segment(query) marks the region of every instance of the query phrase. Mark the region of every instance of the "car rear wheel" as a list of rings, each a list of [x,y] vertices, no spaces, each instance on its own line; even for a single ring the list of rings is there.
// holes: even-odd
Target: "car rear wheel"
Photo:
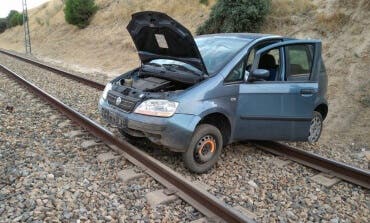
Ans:
[[[313,112],[313,117],[311,121],[309,132],[309,134],[308,141],[311,143],[317,142],[319,139],[321,135],[323,123],[323,119],[321,113],[316,111]]]
[[[223,143],[222,139],[222,135],[218,128],[212,125],[206,124],[200,124],[196,129],[193,136],[188,149],[182,155],[185,166],[191,171],[197,173],[203,173],[209,170],[217,161],[221,153]]]

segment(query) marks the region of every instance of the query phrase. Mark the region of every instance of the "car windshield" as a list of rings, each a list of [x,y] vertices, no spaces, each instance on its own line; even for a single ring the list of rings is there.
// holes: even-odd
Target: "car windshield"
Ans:
[[[157,64],[165,67],[169,66],[173,66],[171,65],[178,67],[178,69],[188,70],[189,71],[196,74],[200,75],[201,73],[201,71],[193,66],[191,65],[180,61],[168,59],[156,59],[152,60],[148,63]]]
[[[201,37],[194,39],[197,45],[206,67],[209,74],[211,75],[217,72],[224,66],[245,46],[252,40],[248,39],[235,37],[217,37],[211,36],[209,37]]]

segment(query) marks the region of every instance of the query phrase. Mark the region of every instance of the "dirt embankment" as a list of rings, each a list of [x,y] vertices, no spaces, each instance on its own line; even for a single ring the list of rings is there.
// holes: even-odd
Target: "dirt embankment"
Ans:
[[[325,126],[321,143],[333,146],[351,146],[357,148],[369,148],[370,142],[370,8],[370,2],[366,0],[312,0],[273,0],[272,12],[266,21],[261,32],[277,34],[302,38],[310,38],[323,39],[323,54],[329,77],[329,113]],[[61,0],[53,0],[36,9],[30,10],[30,23],[34,55],[44,60],[84,72],[95,73],[104,73],[114,76],[137,65],[138,61],[132,42],[125,28],[133,12],[145,10],[156,10],[164,12],[175,18],[194,32],[197,26],[205,20],[211,7],[199,4],[198,0],[183,1],[153,0],[119,0],[115,1],[101,0],[96,1],[100,9],[94,17],[90,26],[82,30],[65,23]],[[0,35],[0,47],[23,52],[23,27],[15,27]]]
[[[176,18],[193,32],[207,16],[209,12],[209,7],[200,4],[198,0],[192,0],[179,2],[175,0],[96,0],[99,9],[88,27],[82,30],[65,22],[63,8],[63,4],[61,0],[52,0],[39,7],[29,11],[33,55],[46,61],[66,66],[82,72],[99,73],[103,73],[114,76],[131,68],[137,66],[139,61],[132,42],[126,29],[126,27],[131,18],[132,13],[146,10],[161,11]],[[6,31],[0,35],[0,47],[15,50],[20,52],[24,52],[23,40],[24,38],[23,27],[19,26]]]

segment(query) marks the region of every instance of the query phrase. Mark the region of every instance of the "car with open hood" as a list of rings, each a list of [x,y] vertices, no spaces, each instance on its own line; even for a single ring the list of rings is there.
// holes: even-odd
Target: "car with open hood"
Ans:
[[[320,137],[324,120],[327,115],[328,107],[326,98],[327,76],[321,54],[321,40],[301,40],[274,35],[241,33],[203,35],[195,37],[182,25],[164,13],[149,11],[134,13],[127,28],[136,47],[141,63],[139,67],[117,77],[107,84],[99,101],[99,110],[106,121],[115,126],[127,137],[145,137],[154,143],[174,151],[182,153],[185,166],[193,172],[201,173],[210,169],[217,161],[224,146],[233,142],[248,140],[275,140],[316,142]]]

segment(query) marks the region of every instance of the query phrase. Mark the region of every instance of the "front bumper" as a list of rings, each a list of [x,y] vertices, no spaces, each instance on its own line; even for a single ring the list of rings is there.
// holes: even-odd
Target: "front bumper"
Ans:
[[[184,152],[188,147],[194,131],[197,124],[200,120],[199,116],[187,114],[175,114],[172,116],[167,118],[150,116],[133,113],[127,113],[115,107],[110,105],[102,99],[99,100],[99,110],[106,121],[111,124],[121,129],[131,135],[146,137],[153,142],[166,147],[175,152]]]

